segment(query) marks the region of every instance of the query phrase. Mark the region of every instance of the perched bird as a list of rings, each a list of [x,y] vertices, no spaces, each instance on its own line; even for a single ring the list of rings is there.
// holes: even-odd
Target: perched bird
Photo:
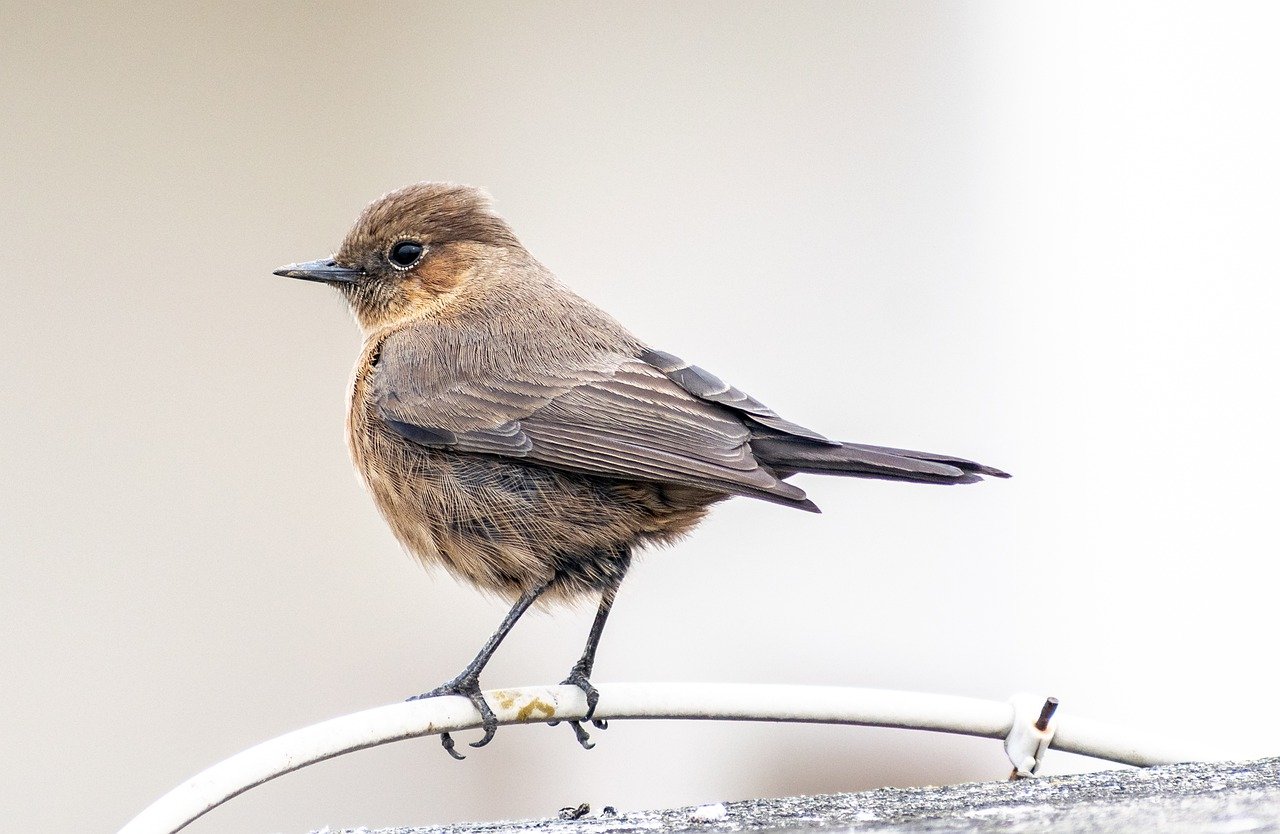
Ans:
[[[566,288],[525,249],[482,191],[468,186],[427,182],[390,192],[367,207],[332,258],[283,266],[275,275],[328,283],[344,294],[366,337],[351,388],[346,437],[355,466],[400,543],[426,565],[440,565],[479,588],[515,600],[510,612],[473,661],[455,678],[420,697],[454,694],[469,698],[484,718],[485,732],[475,748],[491,741],[497,721],[480,693],[479,674],[514,624],[535,601],[563,601],[599,594],[599,609],[582,654],[565,681],[585,691],[591,723],[599,696],[589,677],[611,603],[638,547],[671,542],[692,529],[715,503],[739,494],[816,513],[817,506],[786,478],[799,472],[941,484],[966,484],[1005,472],[951,456],[836,441],[791,422],[708,372],[641,341],[606,313]],[[580,744],[591,746],[581,722],[572,722]],[[443,734],[444,749],[459,759],[452,738]]]

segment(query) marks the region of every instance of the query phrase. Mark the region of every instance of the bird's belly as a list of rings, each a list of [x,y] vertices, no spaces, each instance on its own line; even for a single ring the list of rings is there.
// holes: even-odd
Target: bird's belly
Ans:
[[[692,528],[721,495],[658,484],[620,481],[567,472],[486,455],[464,454],[415,446],[392,433],[376,429],[351,433],[353,459],[378,507],[401,544],[427,565],[437,564],[482,589],[512,597],[550,580],[550,598],[573,598],[609,587],[622,577],[637,544],[668,542]]]

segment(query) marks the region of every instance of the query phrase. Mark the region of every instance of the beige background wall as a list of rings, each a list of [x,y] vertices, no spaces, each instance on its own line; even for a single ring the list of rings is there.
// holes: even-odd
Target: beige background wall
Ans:
[[[343,305],[326,289],[270,276],[278,264],[328,254],[363,204],[387,189],[428,177],[484,184],[539,258],[656,345],[696,361],[800,421],[840,437],[970,454],[1015,472],[1014,481],[950,490],[872,482],[804,481],[826,513],[817,517],[743,500],[725,506],[685,545],[646,557],[623,591],[601,653],[597,679],[758,681],[879,686],[1003,698],[1019,689],[1054,693],[1073,711],[1215,742],[1240,756],[1280,752],[1271,710],[1275,690],[1277,337],[1277,14],[1270,4],[466,4],[83,7],[0,3],[0,421],[0,613],[0,817],[13,831],[109,831],[184,777],[265,737],[418,692],[454,674],[494,626],[503,608],[403,558],[351,474],[342,442],[343,387],[359,341]],[[1003,775],[997,743],[859,729],[618,723],[586,754],[563,728],[512,728],[459,765],[429,742],[399,744],[310,768],[244,796],[190,830],[268,832],[540,815],[583,801],[629,808]],[[591,615],[585,610],[524,622],[489,670],[489,686],[558,680],[576,656]],[[1056,754],[1051,771],[1091,766]]]

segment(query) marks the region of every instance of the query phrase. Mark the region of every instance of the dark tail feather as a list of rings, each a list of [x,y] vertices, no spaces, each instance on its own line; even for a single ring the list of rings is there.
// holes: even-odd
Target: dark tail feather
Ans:
[[[751,447],[758,460],[769,465],[783,478],[798,472],[940,484],[963,484],[981,481],[983,476],[1007,478],[1007,473],[975,462],[950,456],[862,444],[821,445],[801,438],[765,437],[752,440]]]

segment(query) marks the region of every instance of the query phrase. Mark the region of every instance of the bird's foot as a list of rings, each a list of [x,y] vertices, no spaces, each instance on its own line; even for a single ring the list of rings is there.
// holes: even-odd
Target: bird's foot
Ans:
[[[464,674],[428,692],[405,699],[411,701],[441,696],[456,695],[468,698],[482,716],[484,734],[480,740],[470,743],[471,747],[479,748],[489,743],[497,732],[497,718],[483,697],[480,690],[478,676]],[[466,757],[456,751],[454,741],[449,732],[443,732],[440,737],[443,748],[452,757],[457,760],[462,760]]]
[[[599,691],[591,684],[586,670],[579,665],[575,665],[566,679],[561,681],[561,685],[570,685],[577,686],[586,696],[588,707],[587,711],[582,720],[575,720],[569,722],[580,745],[585,749],[592,749],[595,745],[590,739],[590,735],[583,726],[583,722],[590,722],[592,726],[598,729],[607,729],[608,725],[607,721],[593,718],[599,699]],[[551,726],[555,726],[560,721],[550,722]]]

